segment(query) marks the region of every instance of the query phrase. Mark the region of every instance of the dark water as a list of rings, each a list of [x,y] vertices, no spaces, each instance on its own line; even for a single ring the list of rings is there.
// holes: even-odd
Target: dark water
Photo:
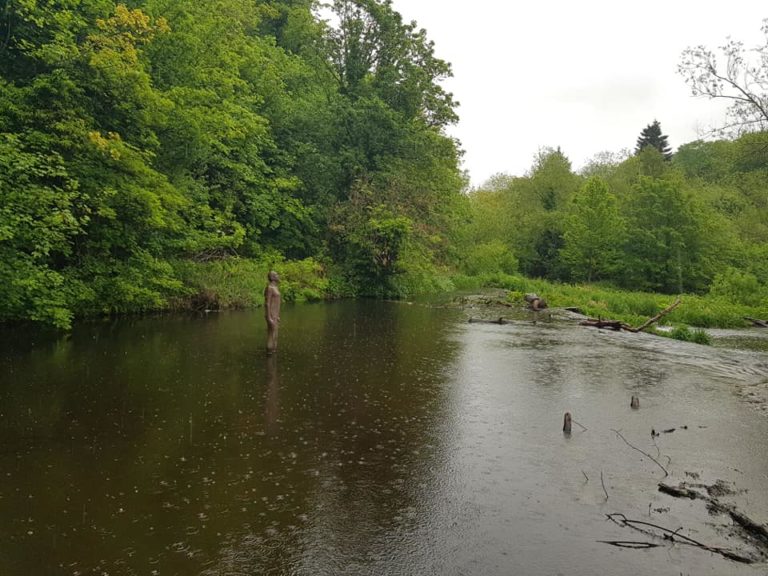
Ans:
[[[605,333],[569,325],[522,321],[504,326],[467,324],[465,312],[386,303],[362,302],[285,307],[277,357],[263,355],[265,336],[261,312],[132,320],[79,326],[67,339],[7,331],[0,336],[0,575],[94,574],[189,575],[348,575],[765,574],[768,564],[740,565],[711,552],[662,541],[613,524],[604,515],[616,512],[662,525],[707,543],[760,558],[759,549],[735,533],[727,516],[709,514],[702,503],[671,498],[657,491],[657,482],[724,482],[735,492],[727,499],[758,522],[768,522],[768,418],[738,392],[768,379],[768,353],[710,348],[643,335]],[[649,550],[628,550],[604,544],[600,540],[642,540],[662,544]],[[560,430],[566,409],[580,425],[568,438]],[[669,473],[622,441],[612,429],[659,460]],[[641,410],[629,409],[630,395],[640,395]],[[651,439],[650,428],[676,430]]]

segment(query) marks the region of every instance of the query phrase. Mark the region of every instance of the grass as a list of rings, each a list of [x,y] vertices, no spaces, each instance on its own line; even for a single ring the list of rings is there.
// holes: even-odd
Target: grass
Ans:
[[[587,316],[621,321],[634,326],[638,326],[674,302],[676,296],[672,295],[626,291],[603,285],[565,284],[500,274],[472,277],[456,277],[453,282],[462,289],[489,287],[509,289],[511,299],[517,300],[525,293],[534,292],[546,299],[550,307],[577,307]],[[744,320],[744,316],[768,318],[768,301],[764,301],[758,306],[749,306],[733,302],[722,297],[682,294],[681,305],[670,314],[661,319],[659,323],[675,326],[693,326],[699,328],[739,328],[749,326],[749,322]]]
[[[283,300],[297,302],[326,299],[329,289],[329,282],[321,265],[312,259],[293,261],[270,262],[236,258],[229,258],[204,262],[182,260],[173,263],[175,272],[189,290],[189,296],[178,300],[175,307],[183,309],[237,309],[263,306],[263,292],[267,282],[267,274],[272,268],[281,276],[280,289]]]

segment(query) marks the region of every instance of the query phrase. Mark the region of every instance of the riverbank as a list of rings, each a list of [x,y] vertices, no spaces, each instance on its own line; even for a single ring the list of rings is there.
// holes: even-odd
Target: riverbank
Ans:
[[[624,291],[606,286],[591,284],[564,284],[501,274],[476,277],[458,277],[453,280],[458,288],[468,290],[484,288],[500,288],[507,291],[506,297],[509,302],[520,302],[524,294],[533,292],[546,299],[551,308],[578,308],[585,316],[616,320],[634,326],[640,325],[649,318],[657,314],[675,301],[675,295]],[[680,294],[681,305],[658,322],[660,326],[702,328],[744,328],[752,325],[745,317],[768,318],[768,300],[764,299],[760,306],[748,306],[723,297],[706,295]]]
[[[26,318],[64,330],[71,328],[72,321],[98,317],[178,311],[228,310],[257,308],[263,305],[263,291],[268,271],[274,269],[281,275],[280,289],[285,303],[359,297],[360,290],[339,271],[313,258],[289,262],[280,255],[266,256],[258,260],[233,257],[207,260],[175,260],[163,271],[163,281],[119,277],[110,284],[102,282],[95,288],[73,297],[71,303],[54,315]],[[503,289],[505,304],[524,306],[523,294],[534,292],[545,298],[551,308],[575,308],[588,317],[616,320],[632,326],[639,326],[675,301],[675,295],[625,291],[604,285],[588,284],[566,284],[503,274],[460,275],[444,272],[439,276],[430,275],[429,280],[414,281],[407,273],[392,284],[400,287],[400,299],[427,296],[449,296],[457,292],[480,294],[490,289]],[[701,328],[744,328],[752,325],[745,317],[768,319],[768,299],[754,294],[741,298],[736,294],[729,296],[682,294],[682,304],[658,323],[678,339],[695,341]],[[24,316],[5,316],[6,321],[22,320]],[[748,300],[759,305],[740,303]]]

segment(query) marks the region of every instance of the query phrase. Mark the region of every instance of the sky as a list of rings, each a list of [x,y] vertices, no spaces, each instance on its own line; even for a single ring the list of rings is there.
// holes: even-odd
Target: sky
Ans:
[[[463,166],[476,188],[497,172],[521,176],[528,171],[539,148],[559,146],[577,170],[599,152],[633,149],[642,129],[657,119],[673,149],[704,136],[708,129],[723,122],[725,103],[692,96],[682,76],[676,72],[683,49],[701,44],[715,50],[729,38],[743,41],[746,47],[754,47],[766,41],[760,29],[763,19],[768,18],[768,3],[763,0],[734,0],[715,2],[708,0],[645,0],[631,3],[612,0],[393,0],[393,7],[408,21],[415,20],[435,44],[436,56],[452,64],[453,77],[442,84],[459,102],[459,123],[447,131],[460,140],[464,151]]]

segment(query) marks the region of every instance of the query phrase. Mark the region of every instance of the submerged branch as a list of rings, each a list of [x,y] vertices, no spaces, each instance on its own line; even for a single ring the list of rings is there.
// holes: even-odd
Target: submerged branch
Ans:
[[[669,475],[667,469],[652,456],[646,452],[640,449],[633,445],[628,441],[626,439],[618,430],[612,429],[612,431],[616,433],[626,444],[635,450],[641,453],[647,457],[651,460],[664,471],[665,477]]]
[[[652,523],[644,521],[629,519],[624,514],[618,513],[606,514],[608,519],[622,527],[628,527],[648,535],[656,537],[660,537],[671,542],[675,542],[700,548],[707,551],[719,554],[726,558],[745,564],[752,564],[754,560],[726,549],[710,546],[684,535],[680,534],[681,528],[674,530]],[[661,532],[661,536],[649,529],[651,529]]]

